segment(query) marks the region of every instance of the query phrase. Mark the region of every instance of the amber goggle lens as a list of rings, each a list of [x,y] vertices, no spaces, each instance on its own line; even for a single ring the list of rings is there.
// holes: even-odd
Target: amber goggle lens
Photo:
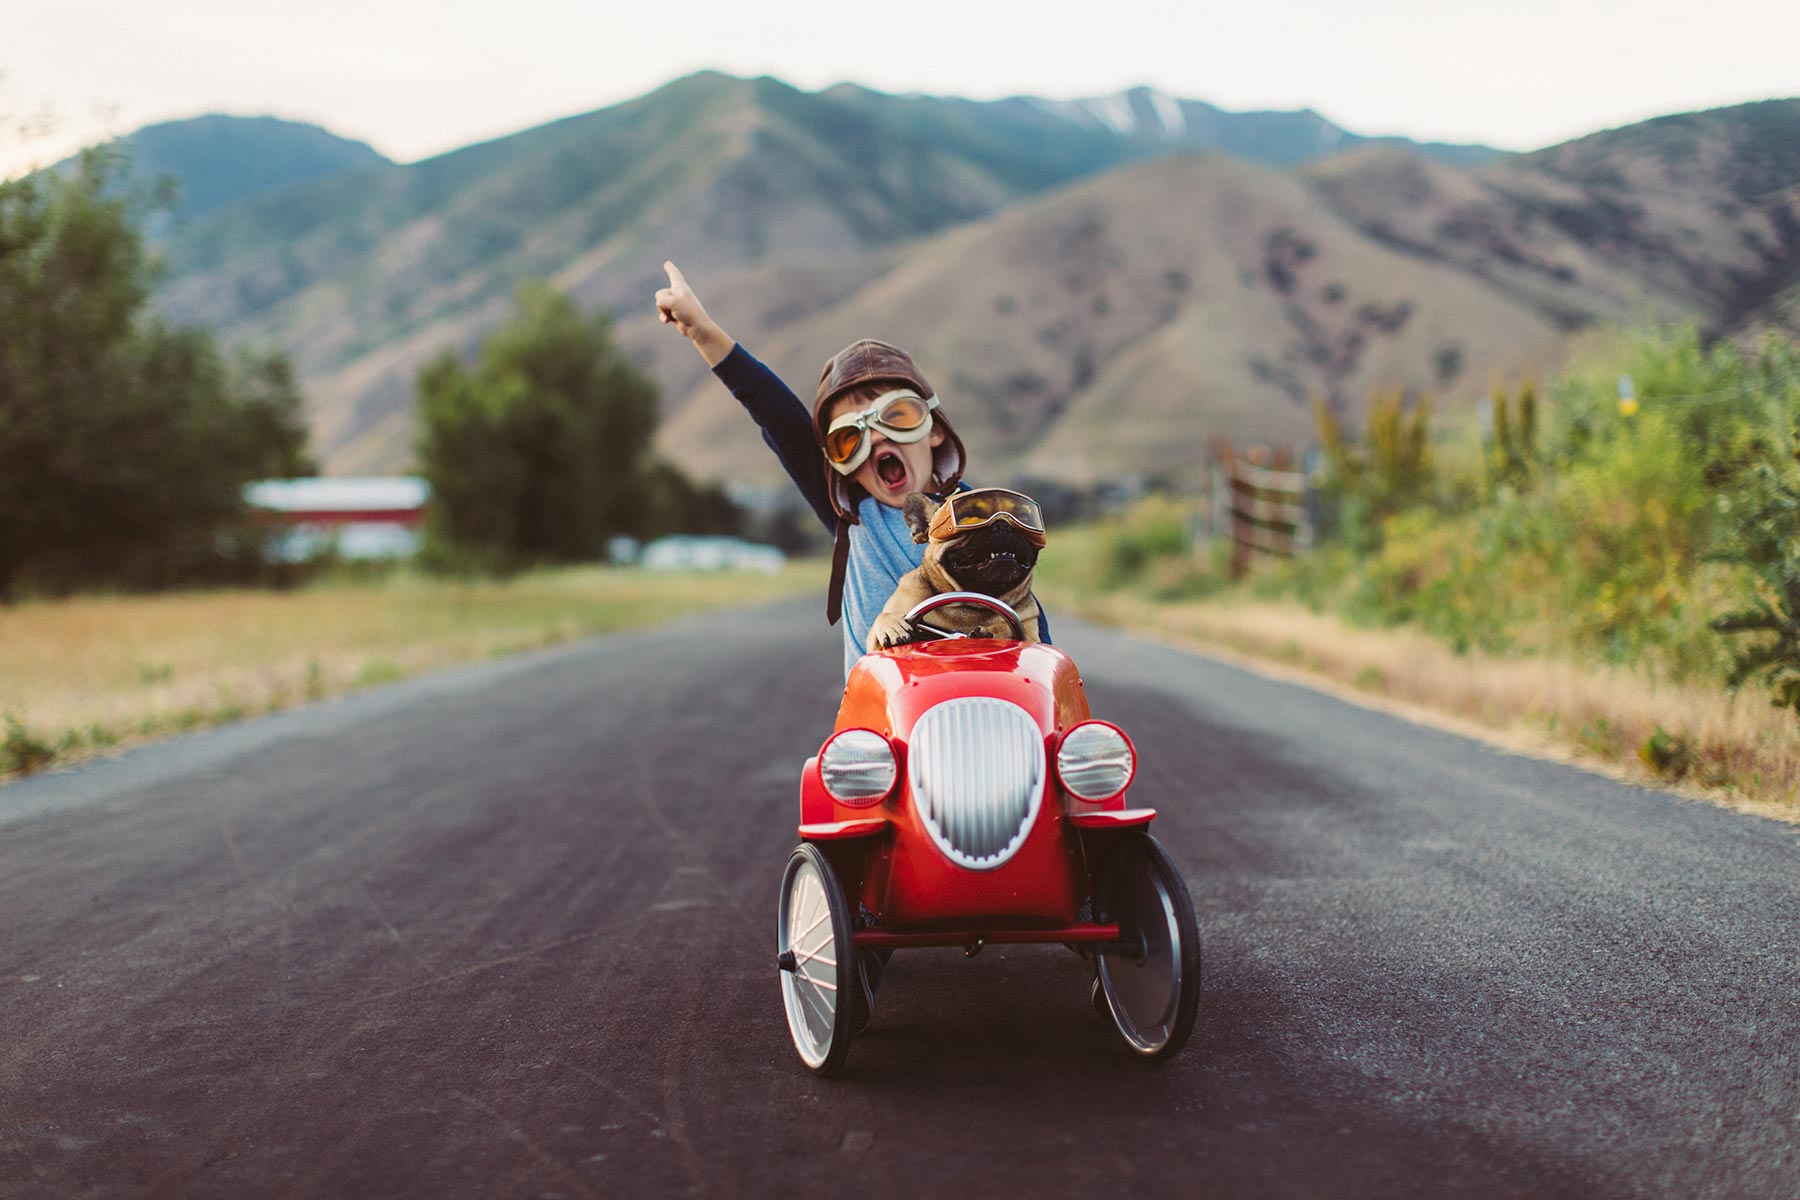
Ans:
[[[861,426],[850,426],[831,431],[827,436],[826,446],[828,455],[834,462],[846,462],[855,455],[866,437],[866,432]]]
[[[947,502],[952,506],[952,519],[957,528],[969,528],[984,524],[1001,515],[1009,516],[1026,529],[1040,533],[1045,531],[1041,508],[1034,500],[1021,494],[997,489],[987,489],[953,495]]]
[[[897,441],[911,441],[903,435],[922,430],[926,424],[933,404],[924,398],[909,393],[880,401],[862,412],[841,417],[826,434],[826,448],[828,456],[834,463],[845,463],[855,457],[866,440],[868,426],[877,426]]]

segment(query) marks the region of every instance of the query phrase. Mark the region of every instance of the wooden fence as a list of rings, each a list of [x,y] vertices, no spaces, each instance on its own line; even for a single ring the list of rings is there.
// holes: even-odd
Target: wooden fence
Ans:
[[[1234,579],[1247,573],[1257,555],[1291,558],[1309,549],[1314,532],[1307,505],[1307,472],[1296,467],[1292,454],[1260,447],[1238,452],[1222,438],[1215,443],[1213,482],[1212,521],[1214,536],[1228,536],[1232,541],[1231,572]]]

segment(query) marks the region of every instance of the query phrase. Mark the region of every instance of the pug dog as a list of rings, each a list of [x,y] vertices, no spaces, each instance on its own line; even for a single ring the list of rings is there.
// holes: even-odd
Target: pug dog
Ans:
[[[915,542],[926,546],[922,566],[901,577],[896,589],[872,625],[866,648],[871,652],[918,640],[922,637],[904,615],[930,596],[952,591],[979,592],[1005,602],[1018,613],[1027,641],[1040,642],[1039,609],[1031,590],[1032,575],[1044,537],[1040,530],[1036,535],[1002,516],[965,531],[943,528],[935,540],[931,535],[932,520],[942,505],[922,491],[904,497],[902,510]],[[950,605],[931,614],[935,626],[974,637],[1011,638],[1012,628],[1002,616],[974,606]]]

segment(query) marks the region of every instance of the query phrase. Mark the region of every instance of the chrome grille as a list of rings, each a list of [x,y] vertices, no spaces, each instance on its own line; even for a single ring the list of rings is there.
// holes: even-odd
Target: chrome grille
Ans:
[[[927,710],[913,726],[908,765],[910,786],[929,834],[951,860],[970,869],[990,869],[1007,861],[1023,842],[1041,803],[1045,765],[1044,734],[1025,709],[1006,701],[981,696],[948,700]]]

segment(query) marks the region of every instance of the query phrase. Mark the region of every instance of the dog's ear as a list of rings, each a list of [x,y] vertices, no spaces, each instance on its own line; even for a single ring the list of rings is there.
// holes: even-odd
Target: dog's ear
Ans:
[[[913,541],[917,544],[925,544],[928,540],[928,532],[931,519],[940,505],[923,492],[912,492],[904,498],[902,508],[905,519],[912,533]]]

